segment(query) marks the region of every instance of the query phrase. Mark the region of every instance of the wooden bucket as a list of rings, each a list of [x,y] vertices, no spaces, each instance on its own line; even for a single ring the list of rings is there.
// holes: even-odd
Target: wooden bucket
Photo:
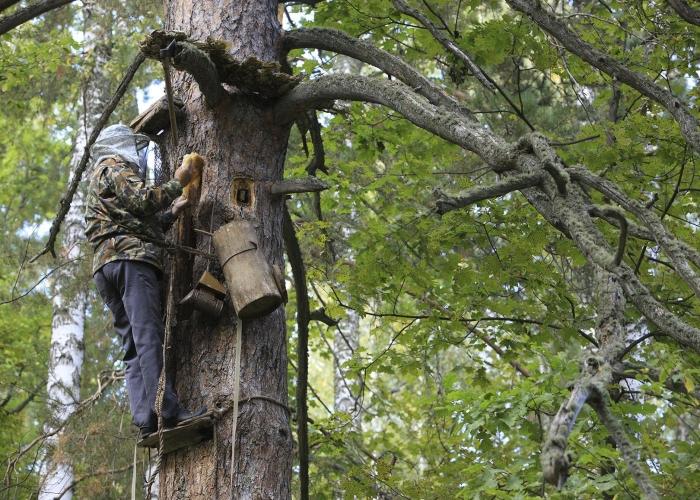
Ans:
[[[243,220],[236,220],[221,227],[213,233],[212,240],[227,283],[233,306],[238,316],[243,319],[258,317],[268,314],[277,308],[283,301],[274,276],[272,267],[258,248],[258,242],[255,229],[250,222]]]

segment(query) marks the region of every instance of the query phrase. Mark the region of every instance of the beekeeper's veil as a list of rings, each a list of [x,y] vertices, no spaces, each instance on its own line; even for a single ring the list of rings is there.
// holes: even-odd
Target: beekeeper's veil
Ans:
[[[147,164],[147,155],[149,140],[147,136],[140,134],[135,134],[128,126],[121,124],[116,124],[103,129],[99,135],[96,141],[91,148],[92,166],[96,165],[107,157],[117,155],[129,162],[138,167],[140,176],[145,180]]]

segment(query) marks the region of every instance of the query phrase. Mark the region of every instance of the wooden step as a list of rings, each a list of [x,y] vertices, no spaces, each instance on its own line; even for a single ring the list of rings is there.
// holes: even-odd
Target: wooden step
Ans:
[[[176,450],[194,445],[201,442],[212,438],[213,434],[214,417],[212,412],[208,412],[203,415],[189,420],[175,427],[163,430],[163,455]],[[138,447],[159,448],[159,435],[157,431],[138,442]]]

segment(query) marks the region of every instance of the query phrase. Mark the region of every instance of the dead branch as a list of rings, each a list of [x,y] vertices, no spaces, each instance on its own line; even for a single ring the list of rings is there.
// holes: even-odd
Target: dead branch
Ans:
[[[315,310],[310,313],[310,320],[318,321],[327,325],[328,326],[336,326],[339,324],[339,320],[336,320],[327,315],[325,308],[322,307],[316,310]]]
[[[304,178],[292,178],[274,182],[270,185],[270,193],[274,196],[280,196],[293,193],[320,192],[329,188],[328,184],[315,177],[308,177]]]
[[[448,197],[440,193],[440,197],[436,203],[438,214],[442,215],[450,211],[465,207],[471,204],[488,199],[499,197],[514,191],[535,186],[541,183],[543,175],[540,171],[535,173],[531,173],[515,175],[493,185],[481,186],[475,188],[469,191],[462,196],[458,197]]]
[[[29,261],[33,262],[43,255],[50,252],[53,257],[56,258],[55,247],[54,249],[56,239],[60,230],[61,225],[70,208],[73,197],[79,186],[82,176],[88,165],[88,161],[90,157],[90,148],[96,140],[99,134],[107,123],[112,113],[119,103],[127,89],[136,72],[145,59],[145,55],[139,51],[128,68],[113,96],[105,108],[95,125],[86,144],[82,157],[73,174],[67,193],[61,198],[58,212],[51,226],[47,242],[43,250],[36,256]]]
[[[678,15],[688,22],[695,25],[700,26],[700,10],[693,9],[688,3],[683,0],[667,0],[669,5],[676,11]]]
[[[37,17],[49,11],[70,3],[75,0],[44,0],[33,4],[10,15],[0,18],[0,36],[20,25]],[[0,11],[14,4],[17,1],[9,1],[0,4]]]
[[[696,118],[692,115],[686,104],[668,90],[658,85],[645,76],[634,72],[607,54],[599,50],[583,40],[562,21],[544,8],[538,0],[505,0],[514,9],[525,14],[541,28],[559,41],[569,51],[600,70],[635,89],[647,97],[659,103],[673,115],[680,127],[682,134],[688,143],[696,152],[700,152],[700,132]]]

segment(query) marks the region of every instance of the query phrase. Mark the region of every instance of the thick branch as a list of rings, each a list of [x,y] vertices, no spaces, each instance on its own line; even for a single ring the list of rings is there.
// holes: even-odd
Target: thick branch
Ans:
[[[90,157],[90,148],[96,140],[99,134],[107,123],[112,113],[119,103],[136,72],[145,59],[144,54],[140,50],[128,68],[117,89],[96,123],[87,142],[81,159],[73,174],[67,193],[61,199],[58,212],[52,224],[47,242],[43,250],[35,257],[31,261],[33,262],[43,255],[49,252],[55,258],[56,256],[54,246],[62,222],[69,210],[74,195],[77,190],[84,172],[88,165],[88,161]]]
[[[595,67],[626,84],[665,107],[676,120],[680,126],[681,132],[689,144],[696,152],[700,152],[700,132],[697,121],[683,102],[669,91],[656,84],[645,76],[634,72],[607,54],[599,50],[583,40],[560,20],[542,7],[538,0],[506,0],[511,7],[529,16],[534,22],[564,45],[568,50]]]
[[[280,99],[275,106],[275,118],[280,121],[290,121],[306,109],[325,106],[329,101],[337,99],[354,100],[382,104],[396,111],[416,125],[452,143],[479,154],[496,172],[510,168],[512,160],[507,144],[477,123],[461,114],[445,108],[435,106],[401,82],[372,78],[356,75],[342,75],[332,74],[300,84]]]
[[[692,24],[700,26],[700,10],[696,10],[691,7],[683,0],[668,0],[669,5],[676,11],[678,15],[688,22]]]
[[[437,40],[451,53],[466,65],[466,66],[483,86],[491,90],[495,90],[493,83],[486,77],[481,69],[472,61],[470,57],[451,40],[447,37],[423,14],[419,11],[410,7],[402,0],[393,0],[394,6],[401,12],[416,19],[428,29],[436,40]]]
[[[297,304],[297,358],[298,362],[296,391],[297,413],[297,435],[299,452],[300,482],[300,499],[308,500],[309,490],[309,458],[308,435],[307,389],[308,381],[308,334],[310,318],[310,310],[305,270],[301,251],[290,214],[285,205],[283,213],[283,236],[288,257],[294,278]]]
[[[4,34],[18,26],[39,16],[44,13],[70,3],[75,0],[44,0],[31,5],[10,15],[0,18],[0,35]],[[3,9],[17,2],[3,2]]]
[[[354,38],[339,30],[323,28],[312,28],[288,31],[283,38],[284,49],[289,50],[300,48],[313,48],[330,51],[348,56],[371,65],[398,79],[413,89],[416,93],[425,97],[434,105],[442,105],[452,109],[460,109],[460,104],[412,67],[399,58],[383,50],[368,42]],[[461,109],[467,113],[466,107]]]
[[[535,186],[542,182],[542,173],[531,173],[515,175],[495,184],[486,186],[480,186],[469,191],[464,195],[460,197],[443,197],[436,202],[437,212],[441,215],[453,210],[465,207],[473,203],[487,199],[499,197],[514,191]]]
[[[318,192],[328,189],[328,185],[321,180],[315,177],[308,177],[306,178],[286,179],[272,183],[270,187],[270,191],[272,195],[277,196],[295,193]]]

